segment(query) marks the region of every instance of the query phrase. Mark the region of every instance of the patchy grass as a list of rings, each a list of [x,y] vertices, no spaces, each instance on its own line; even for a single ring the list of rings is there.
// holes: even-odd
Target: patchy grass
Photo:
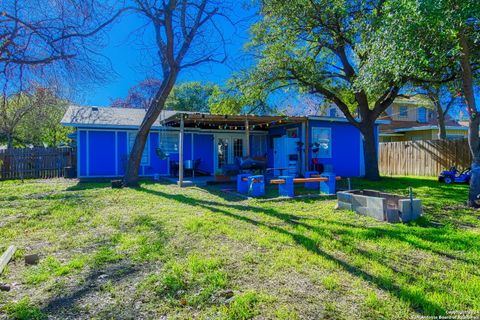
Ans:
[[[75,318],[81,313],[86,318],[160,318],[167,315],[169,319],[247,319],[256,318],[279,319],[352,319],[409,318],[420,315],[444,315],[451,311],[480,311],[480,271],[480,214],[464,206],[468,185],[439,185],[434,179],[406,178],[397,177],[375,182],[352,180],[354,188],[369,188],[407,195],[409,185],[424,203],[425,215],[420,220],[407,224],[386,224],[346,211],[334,211],[335,200],[327,198],[302,198],[290,200],[247,200],[223,193],[217,188],[178,188],[172,185],[144,183],[137,189],[112,189],[105,183],[78,183],[67,180],[0,182],[0,251],[12,243],[19,248],[12,261],[0,276],[0,281],[13,285],[10,292],[0,292],[0,313],[16,319]],[[37,252],[41,258],[39,265],[24,266],[23,255]]]

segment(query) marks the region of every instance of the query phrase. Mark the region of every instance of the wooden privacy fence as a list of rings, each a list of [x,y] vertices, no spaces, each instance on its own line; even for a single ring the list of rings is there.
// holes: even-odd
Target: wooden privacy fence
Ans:
[[[441,171],[453,166],[461,169],[470,167],[471,159],[468,143],[466,139],[458,139],[454,140],[425,140],[413,141],[391,142],[380,143],[379,152],[379,168],[381,175],[404,175],[427,176],[437,176]]]
[[[61,148],[23,148],[4,150],[0,150],[0,180],[15,179],[44,178],[49,178],[64,177],[64,167],[76,167],[76,153],[74,148],[68,147]]]

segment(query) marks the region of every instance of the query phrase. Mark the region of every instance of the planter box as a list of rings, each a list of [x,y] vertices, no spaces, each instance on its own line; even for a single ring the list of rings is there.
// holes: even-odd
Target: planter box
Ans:
[[[359,214],[372,217],[380,221],[385,221],[393,223],[400,222],[408,222],[416,219],[420,217],[422,212],[421,200],[417,199],[409,200],[411,199],[392,194],[384,193],[372,190],[355,190],[351,191],[338,192],[337,195],[338,202],[337,209],[343,209],[356,211]]]

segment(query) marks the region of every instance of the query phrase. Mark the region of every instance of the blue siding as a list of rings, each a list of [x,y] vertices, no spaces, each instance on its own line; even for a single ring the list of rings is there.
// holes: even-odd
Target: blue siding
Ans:
[[[360,133],[358,129],[348,123],[344,123],[312,120],[313,121],[309,121],[309,140],[308,144],[309,150],[309,167],[312,163],[312,157],[314,156],[311,151],[312,135],[312,128],[314,127],[331,128],[331,145],[332,149],[330,158],[319,158],[319,162],[324,165],[332,165],[335,173],[341,176],[358,176],[362,174],[360,169],[361,157],[361,142]]]
[[[113,176],[124,174],[128,160],[128,154],[127,131],[99,130],[90,131],[79,129],[78,134],[78,145],[79,177]],[[332,165],[335,173],[342,176],[358,176],[363,174],[363,160],[361,135],[358,129],[348,123],[313,120],[309,120],[309,140],[305,145],[309,150],[308,167],[312,164],[311,140],[313,127],[322,127],[331,128],[332,150],[332,158],[320,158],[320,163],[327,165]],[[184,160],[191,160],[201,159],[200,169],[209,173],[214,174],[214,133],[199,134],[190,132],[185,134],[184,147]],[[178,160],[178,154],[171,154],[169,159],[160,159],[156,153],[159,141],[159,131],[152,131],[149,138],[150,164],[140,168],[140,175],[168,174],[169,160]],[[301,124],[291,124],[270,128],[266,139],[267,145],[268,167],[273,167],[273,138],[283,136],[288,128],[298,128],[299,139],[304,140]],[[375,136],[378,142],[378,127]],[[192,152],[192,137],[193,139],[193,155]],[[250,147],[254,145],[251,140]]]
[[[128,161],[127,140],[127,133],[125,132],[119,132],[121,131],[117,132],[117,150],[118,154],[117,158],[118,166],[118,175],[120,176],[124,175]]]
[[[159,134],[156,132],[152,132],[149,137],[150,147],[150,165],[145,167],[144,171],[144,175],[152,175],[156,174],[167,175],[168,173],[168,159],[162,159],[156,154],[156,150],[159,144]]]
[[[80,133],[78,137],[79,139],[79,148],[78,153],[79,151],[79,158],[78,156],[80,169],[79,172],[79,176],[86,176],[88,175],[87,168],[87,132],[85,131],[80,131]]]
[[[213,134],[194,134],[194,159],[201,159],[200,166],[199,165],[200,170],[208,172],[212,174],[214,173],[214,138]]]
[[[115,176],[115,132],[109,131],[89,131],[89,176]]]

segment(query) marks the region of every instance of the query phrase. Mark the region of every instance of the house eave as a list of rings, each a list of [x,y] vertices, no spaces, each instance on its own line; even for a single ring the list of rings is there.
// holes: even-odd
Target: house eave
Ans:
[[[434,130],[438,129],[438,126],[434,125],[431,125],[429,126],[413,127],[409,128],[398,128],[393,130],[393,132],[406,132],[419,131]],[[448,130],[453,130],[468,131],[468,128],[461,126],[446,126],[445,129]]]

